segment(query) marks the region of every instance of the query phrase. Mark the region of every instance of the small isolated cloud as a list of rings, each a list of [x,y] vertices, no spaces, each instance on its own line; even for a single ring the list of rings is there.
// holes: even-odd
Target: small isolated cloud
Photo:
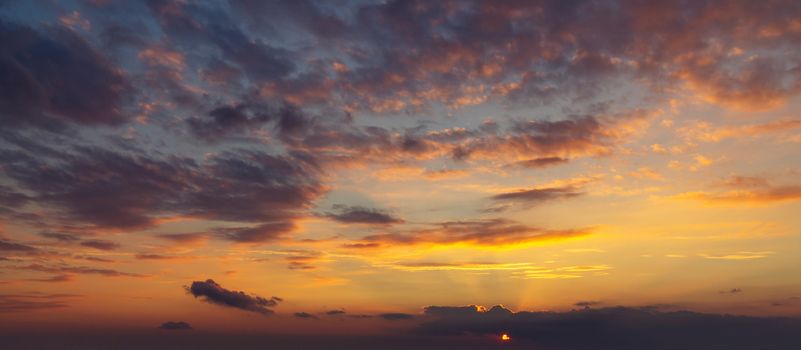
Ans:
[[[296,312],[295,314],[294,312],[294,317],[298,318],[307,319],[318,319],[318,317],[312,314],[305,312]]]
[[[542,158],[537,158],[520,161],[511,164],[511,166],[532,169],[549,167],[567,163],[570,161],[568,159],[559,157],[544,157]]]
[[[733,289],[719,291],[719,294],[738,294],[743,292],[743,290],[739,288],[731,288]]]
[[[377,248],[381,247],[381,243],[346,243],[341,245],[343,248],[364,249]]]
[[[500,201],[513,201],[524,202],[533,204],[556,200],[557,199],[570,198],[579,196],[583,194],[576,188],[572,186],[568,186],[564,187],[538,188],[497,194],[491,197],[493,200]]]
[[[325,315],[330,316],[335,316],[344,315],[346,312],[343,310],[331,310],[325,312]]]
[[[157,254],[147,253],[141,253],[135,255],[135,258],[141,260],[172,260],[181,259],[185,257],[173,256],[169,256]]]
[[[209,279],[205,281],[193,281],[191,285],[186,287],[187,291],[196,298],[201,298],[208,303],[259,313],[265,315],[269,315],[275,312],[269,308],[277,306],[282,300],[281,298],[273,297],[269,299],[254,295],[250,295],[242,291],[229,290],[224,288],[213,280]]]
[[[383,210],[374,208],[370,208],[359,206],[354,206],[336,205],[332,208],[336,211],[327,213],[326,212],[325,216],[335,221],[343,223],[371,224],[374,225],[386,225],[403,223],[405,221],[399,218],[398,218]]]
[[[103,240],[86,240],[79,243],[83,246],[101,250],[113,250],[119,248],[120,246],[119,244],[114,242]]]
[[[600,303],[602,302],[594,301],[580,301],[575,303],[574,302],[574,306],[585,308],[588,308],[602,304]]]
[[[191,330],[193,329],[189,323],[181,321],[167,321],[159,326],[158,328],[160,329],[167,330]]]

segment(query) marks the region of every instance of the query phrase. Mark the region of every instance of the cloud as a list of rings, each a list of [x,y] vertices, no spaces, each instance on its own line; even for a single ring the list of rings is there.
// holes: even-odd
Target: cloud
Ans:
[[[533,169],[544,168],[558,165],[568,163],[569,161],[568,159],[559,157],[545,157],[541,158],[536,158],[519,161],[510,164],[515,167],[520,167],[524,168]]]
[[[665,312],[652,308],[615,307],[564,312],[516,312],[497,306],[489,310],[482,307],[469,306],[465,307],[425,307],[426,322],[419,325],[417,332],[430,335],[452,336],[469,334],[495,336],[505,332],[522,345],[529,348],[559,349],[566,348],[617,349],[638,349],[647,348],[656,342],[667,348],[709,348],[748,349],[768,346],[775,349],[790,348],[801,344],[801,337],[793,330],[801,324],[801,320],[793,318],[777,318],[707,314],[688,311]]]
[[[18,266],[14,266],[15,269],[37,271],[42,272],[66,274],[90,274],[99,275],[107,277],[146,277],[146,275],[134,273],[123,272],[111,269],[106,269],[82,266],[59,265],[51,266],[39,264],[28,264],[30,265]]]
[[[674,196],[674,198],[700,200],[708,203],[717,204],[761,204],[789,201],[801,200],[801,186],[791,185],[773,185],[766,179],[762,177],[734,176],[726,180],[722,185],[730,189],[729,191],[707,192],[702,191],[696,192],[687,192]]]
[[[189,323],[181,321],[167,321],[159,326],[158,328],[160,329],[167,330],[191,330],[193,329]]]
[[[21,186],[37,194],[41,205],[57,210],[55,218],[73,224],[82,223],[95,228],[129,231],[155,226],[162,217],[187,217],[236,222],[254,222],[259,226],[237,229],[223,229],[219,237],[241,242],[258,242],[274,239],[293,230],[293,222],[325,189],[317,177],[320,170],[312,156],[300,154],[277,156],[249,150],[232,150],[210,156],[201,164],[190,158],[170,157],[163,159],[142,154],[130,154],[95,148],[76,148],[74,153],[44,164],[44,159],[19,152],[15,160],[5,166],[8,175]]]
[[[719,294],[738,294],[743,292],[743,290],[739,288],[732,288],[732,289],[724,291],[719,291]]]
[[[381,247],[381,243],[346,243],[341,245],[343,248],[356,249],[369,249]]]
[[[155,237],[157,237],[178,244],[193,244],[201,242],[207,240],[209,235],[205,233],[180,233],[176,234],[160,234]]]
[[[123,111],[123,104],[131,90],[131,86],[123,71],[74,31],[60,27],[48,27],[42,30],[37,30],[21,25],[0,21],[0,70],[5,78],[0,89],[0,110],[5,126],[20,125],[53,128],[64,122],[91,125],[119,125],[127,120],[127,115]]]
[[[55,275],[51,277],[47,278],[38,278],[26,279],[26,281],[35,282],[59,283],[64,282],[69,282],[74,280],[74,276],[67,274],[62,274],[58,275]]]
[[[775,252],[769,251],[752,252],[748,251],[743,251],[739,252],[725,254],[700,254],[700,256],[706,259],[719,260],[752,260],[765,258],[771,255],[775,254]]]
[[[155,254],[144,253],[140,253],[135,255],[135,258],[141,260],[172,260],[181,259],[185,257],[174,256],[170,256]]]
[[[676,130],[688,139],[706,142],[718,142],[730,138],[753,137],[769,134],[779,133],[796,129],[801,127],[801,120],[795,119],[788,119],[786,120],[773,121],[765,123],[754,124],[735,126],[721,126],[715,127],[706,122],[697,122],[685,127]]]
[[[262,124],[274,119],[274,117],[266,111],[262,111],[246,105],[238,105],[236,106],[223,106],[216,108],[209,112],[207,116],[201,117],[195,117],[187,119],[188,126],[191,133],[207,141],[215,142],[231,134],[243,134],[260,128]]]
[[[325,312],[325,315],[330,316],[337,316],[346,314],[347,313],[343,310],[331,310]]]
[[[203,300],[209,303],[267,315],[275,313],[271,308],[276,306],[283,300],[274,296],[268,299],[259,296],[246,294],[245,292],[225,289],[214,281],[210,279],[203,281],[193,281],[191,285],[186,288],[188,292],[196,298],[200,297]]]
[[[588,308],[602,304],[600,303],[602,302],[594,301],[580,301],[575,303],[574,302],[574,306],[585,308]]]
[[[291,232],[295,227],[293,223],[288,221],[282,222],[274,222],[252,227],[218,228],[217,231],[218,235],[224,239],[237,242],[246,243],[259,243],[272,241],[276,241],[285,237],[287,233]]]
[[[29,294],[0,294],[0,313],[31,312],[64,308],[69,306],[67,299],[79,296],[71,294],[50,294],[33,293]]]
[[[31,198],[24,194],[16,191],[6,186],[0,185],[0,209],[3,209],[3,207],[18,208],[23,206],[27,204]]]
[[[289,262],[288,267],[291,270],[311,270],[316,269],[316,266],[312,265],[311,264],[322,259],[317,253],[312,255],[295,255],[284,257]]]
[[[295,314],[294,312],[294,317],[298,318],[307,319],[318,319],[318,317],[312,314],[305,312],[296,312]]]
[[[523,202],[532,204],[550,201],[558,199],[578,197],[584,193],[578,191],[578,189],[572,186],[565,186],[567,187],[538,188],[527,190],[522,190],[514,192],[510,192],[497,194],[491,197],[493,200],[500,201],[512,201]]]
[[[12,252],[31,253],[35,253],[40,250],[35,247],[19,243],[4,240],[0,240],[0,251]]]
[[[379,209],[356,206],[335,205],[334,209],[338,211],[334,213],[326,213],[325,216],[333,220],[343,223],[371,224],[380,225],[398,224],[404,222],[402,219],[395,217],[388,213]]]
[[[394,321],[398,321],[409,320],[414,319],[414,315],[410,314],[402,313],[382,313],[384,314],[380,314],[377,316],[385,320]]]
[[[101,250],[114,250],[120,247],[119,243],[103,240],[85,240],[79,244],[83,246]]]
[[[745,203],[769,203],[787,201],[795,201],[801,199],[801,186],[769,186],[753,190],[733,191],[721,193],[697,192],[690,192],[679,195],[677,198],[682,198],[701,200],[712,203],[728,203],[732,204]]]
[[[63,242],[74,242],[82,240],[79,236],[73,234],[56,232],[40,232],[39,235],[43,237],[48,238],[54,239]]]
[[[360,243],[379,243],[383,245],[445,244],[466,243],[482,246],[490,246],[552,241],[584,236],[591,233],[586,229],[551,230],[525,225],[511,220],[498,218],[492,219],[469,221],[458,221],[446,222],[430,225],[434,227],[395,233],[374,234],[364,237]]]

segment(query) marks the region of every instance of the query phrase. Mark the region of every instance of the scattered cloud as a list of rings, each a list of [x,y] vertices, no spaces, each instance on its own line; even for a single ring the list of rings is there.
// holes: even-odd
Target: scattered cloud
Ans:
[[[283,299],[275,297],[268,299],[254,295],[249,295],[242,291],[229,290],[224,288],[211,279],[204,281],[194,281],[191,285],[186,287],[187,291],[196,298],[200,298],[209,303],[267,315],[275,313],[271,308],[277,306]]]
[[[312,314],[305,312],[297,312],[293,314],[296,318],[309,319],[319,319],[318,317]]]
[[[403,223],[403,220],[392,215],[383,210],[358,206],[335,205],[333,209],[337,211],[332,213],[330,212],[325,214],[326,217],[338,222],[345,223],[367,224],[376,225],[387,225]]]
[[[30,294],[0,294],[0,313],[6,313],[23,312],[23,313],[56,309],[65,308],[69,306],[68,299],[80,296],[72,294],[52,294],[32,293]]]
[[[79,244],[83,246],[101,250],[114,250],[120,247],[119,243],[103,240],[85,240]]]
[[[445,222],[433,225],[433,227],[421,229],[400,233],[389,233],[372,235],[364,237],[360,243],[378,243],[384,245],[442,244],[452,244],[463,243],[481,246],[491,246],[553,241],[585,236],[591,233],[588,229],[556,230],[551,230],[524,225],[507,219],[488,219],[486,220]]]

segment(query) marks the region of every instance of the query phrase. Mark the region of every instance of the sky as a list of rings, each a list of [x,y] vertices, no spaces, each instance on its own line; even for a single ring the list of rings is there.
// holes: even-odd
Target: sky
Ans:
[[[796,1],[179,1],[0,1],[0,331],[9,347],[106,349],[109,343],[136,348],[342,348],[443,348],[640,349],[657,339],[664,348],[788,349],[801,343],[801,155],[801,4]]]

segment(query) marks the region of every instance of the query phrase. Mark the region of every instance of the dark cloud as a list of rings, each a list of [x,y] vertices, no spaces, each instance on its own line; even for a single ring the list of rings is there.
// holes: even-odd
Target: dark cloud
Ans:
[[[294,229],[293,221],[325,190],[317,177],[321,172],[313,157],[302,154],[276,156],[254,151],[238,150],[225,152],[209,157],[200,165],[191,158],[167,157],[163,159],[140,154],[121,153],[97,148],[75,148],[74,153],[51,162],[20,152],[14,153],[15,158],[4,166],[8,175],[21,186],[37,194],[39,203],[58,210],[60,214],[54,217],[73,224],[82,223],[101,228],[135,230],[157,225],[157,217],[172,216],[188,216],[215,220],[258,223],[258,226],[220,230],[220,237],[241,242],[259,242],[278,238]]]
[[[18,125],[32,125],[51,129],[64,121],[82,124],[122,124],[127,118],[122,106],[131,87],[123,72],[74,31],[60,27],[51,27],[41,30],[36,30],[23,26],[0,21],[0,72],[3,77],[0,98],[0,113],[5,126]]]
[[[158,328],[160,329],[167,330],[191,330],[193,329],[189,323],[182,321],[167,321],[159,326]]]
[[[403,223],[402,219],[395,217],[388,213],[380,209],[357,206],[335,205],[334,208],[337,211],[333,213],[326,213],[325,216],[333,220],[344,223],[374,224],[379,225],[385,225]]]
[[[260,111],[245,105],[240,105],[236,106],[221,106],[209,112],[207,116],[203,117],[195,117],[187,120],[190,131],[195,135],[207,141],[214,142],[234,133],[241,134],[257,129],[264,123],[270,121],[273,117],[266,111]]]
[[[54,239],[58,241],[65,242],[76,242],[82,240],[79,236],[72,234],[68,233],[54,232],[40,232],[39,235],[46,238]]]
[[[296,318],[311,319],[318,319],[318,317],[312,314],[305,312],[297,312],[293,314]]]
[[[187,291],[196,298],[200,297],[203,300],[209,303],[267,315],[275,313],[271,308],[276,306],[283,300],[274,296],[268,299],[254,295],[249,295],[242,291],[229,290],[222,287],[213,280],[209,279],[205,281],[194,281],[190,286],[186,287]]]
[[[433,307],[424,309],[429,319],[416,330],[424,334],[449,335],[461,335],[468,334],[496,336],[506,332],[515,341],[529,348],[548,349],[640,349],[652,347],[655,343],[666,349],[696,348],[745,349],[763,348],[768,349],[783,349],[797,347],[801,342],[801,336],[795,331],[801,324],[800,319],[739,316],[697,313],[689,311],[664,312],[651,308],[636,308],[618,307],[565,312],[514,312],[498,307],[488,310],[472,307]]]
[[[283,222],[275,222],[252,227],[221,228],[217,229],[219,236],[227,240],[244,243],[257,243],[275,241],[285,237],[286,234],[292,231],[295,227],[293,223],[288,221]]]
[[[31,198],[24,194],[16,191],[6,186],[0,185],[0,208],[5,207],[14,208],[18,208],[23,206],[28,203]]]
[[[330,316],[337,316],[346,314],[347,313],[343,310],[331,310],[325,312],[325,315]]]
[[[379,317],[386,320],[395,321],[410,320],[414,318],[414,315],[410,314],[402,313],[384,313],[377,316]]]
[[[30,253],[34,253],[40,250],[35,247],[19,243],[4,240],[0,240],[0,251],[13,252]]]
[[[79,244],[83,246],[101,250],[114,250],[120,247],[118,243],[110,241],[102,240],[84,240]]]

